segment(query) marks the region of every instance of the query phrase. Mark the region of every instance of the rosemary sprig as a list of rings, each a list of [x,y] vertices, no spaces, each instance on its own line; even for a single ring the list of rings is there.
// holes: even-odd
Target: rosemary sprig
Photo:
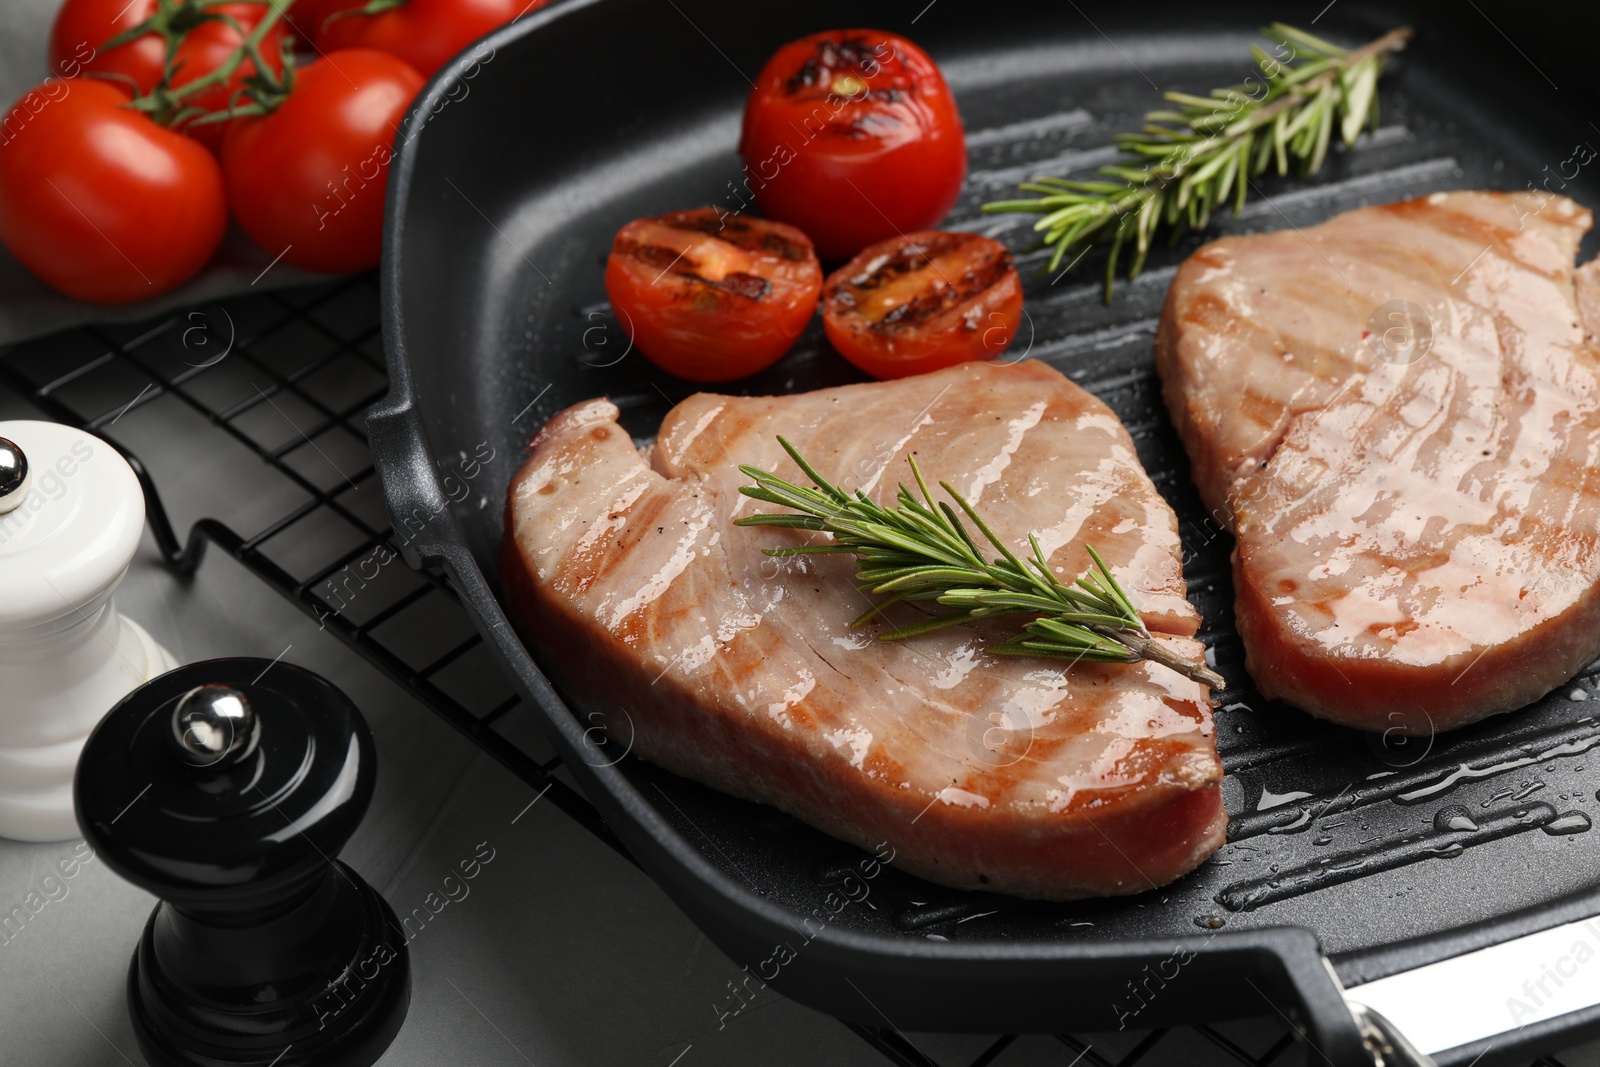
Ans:
[[[791,509],[799,514],[758,514],[736,520],[736,524],[822,531],[832,535],[832,543],[765,549],[767,556],[849,553],[858,557],[858,589],[881,599],[850,625],[860,625],[897,602],[933,602],[957,610],[882,634],[880,639],[897,640],[980,619],[1012,615],[1032,616],[1015,638],[987,648],[991,654],[1109,662],[1154,661],[1218,690],[1225,685],[1223,677],[1182,657],[1150,634],[1128,597],[1095,550],[1085,545],[1095,566],[1071,585],[1061,582],[1050,569],[1037,538],[1030,534],[1031,555],[1024,560],[1007,547],[964,497],[947,482],[939,483],[961,512],[944,501],[935,502],[914,457],[907,457],[922,499],[900,484],[896,506],[887,509],[857,490],[853,495],[825,480],[781,435],[778,441],[816,488],[804,488],[760,468],[741,464],[739,469],[757,484],[739,490],[748,497]],[[962,520],[963,515],[1000,554],[988,562]]]
[[[1351,51],[1290,26],[1277,22],[1261,33],[1276,44],[1276,54],[1251,46],[1262,77],[1200,96],[1168,91],[1163,97],[1177,107],[1149,112],[1144,129],[1114,138],[1130,158],[1098,169],[1106,180],[1071,180],[1044,176],[1019,187],[1037,197],[985,203],[983,211],[1044,214],[1034,227],[1055,250],[1046,269],[1053,273],[1070,253],[1078,253],[1066,269],[1072,269],[1095,242],[1110,241],[1104,296],[1110,302],[1120,252],[1131,241],[1134,250],[1127,277],[1139,274],[1155,234],[1164,227],[1174,240],[1188,230],[1206,228],[1215,209],[1232,201],[1235,216],[1243,207],[1252,179],[1272,168],[1287,176],[1293,159],[1303,175],[1317,172],[1325,159],[1335,128],[1346,146],[1352,145],[1365,126],[1376,126],[1378,110],[1376,83],[1388,58],[1405,47],[1413,33],[1409,27],[1397,28]]]

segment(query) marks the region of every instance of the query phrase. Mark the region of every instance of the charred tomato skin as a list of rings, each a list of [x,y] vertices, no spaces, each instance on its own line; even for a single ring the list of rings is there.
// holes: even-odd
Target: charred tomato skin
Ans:
[[[959,363],[994,359],[1010,345],[1022,318],[1022,286],[1010,251],[997,241],[976,234],[923,231],[872,244],[827,278],[823,292],[823,317],[826,334],[837,351],[858,368],[882,380],[930,372]]]
[[[706,207],[635,220],[618,231],[606,266],[605,285],[618,321],[634,345],[648,360],[678,377],[701,382],[729,381],[756,373],[777,361],[791,348],[816,312],[823,274],[810,240],[802,231],[782,223],[731,214],[717,208]]]
[[[810,236],[823,260],[837,262],[882,239],[935,226],[954,206],[966,173],[967,155],[961,120],[953,97],[938,68],[925,52],[905,38],[882,31],[862,29],[819,33],[784,45],[763,67],[746,103],[740,147],[748,185],[765,216],[798,226]]]

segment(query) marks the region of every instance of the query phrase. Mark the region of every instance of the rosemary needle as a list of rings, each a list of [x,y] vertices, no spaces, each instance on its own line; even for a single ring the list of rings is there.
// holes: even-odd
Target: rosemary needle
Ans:
[[[1274,54],[1256,45],[1252,50],[1261,75],[1204,96],[1168,91],[1164,98],[1176,107],[1150,112],[1141,132],[1120,134],[1114,140],[1130,158],[1098,169],[1103,180],[1071,180],[1044,176],[1019,187],[1038,196],[984,204],[984,212],[1042,213],[1034,228],[1054,251],[1046,269],[1053,273],[1070,253],[1077,252],[1068,270],[1098,241],[1110,241],[1104,296],[1110,302],[1120,252],[1131,241],[1130,279],[1140,272],[1155,234],[1164,228],[1174,240],[1190,229],[1205,229],[1214,210],[1231,202],[1235,216],[1243,207],[1252,179],[1271,169],[1286,176],[1293,160],[1303,175],[1316,172],[1325,160],[1335,129],[1346,147],[1353,144],[1364,127],[1376,125],[1378,109],[1376,83],[1388,58],[1405,47],[1413,33],[1409,27],[1396,28],[1357,49],[1347,50],[1289,25],[1276,23],[1262,32],[1274,45]]]
[[[1193,663],[1150,634],[1125,592],[1092,546],[1085,545],[1094,567],[1069,586],[1052,573],[1037,538],[1030,534],[1031,555],[1023,559],[1007,547],[964,497],[947,482],[940,483],[955,505],[934,499],[913,456],[908,458],[921,500],[901,484],[895,506],[887,509],[857,490],[853,495],[825,480],[789,441],[780,436],[779,443],[815,486],[807,489],[757,467],[742,465],[738,468],[756,484],[740,488],[742,495],[791,509],[793,513],[752,515],[736,520],[736,524],[822,531],[832,535],[832,543],[765,549],[766,555],[853,554],[857,557],[859,589],[880,599],[851,625],[860,625],[896,602],[933,602],[955,610],[882,634],[880,639],[897,640],[981,619],[1015,615],[1031,616],[1014,638],[986,649],[992,654],[1106,662],[1153,661],[1218,690],[1225,686],[1224,679],[1201,664]],[[1000,555],[987,562],[965,523],[970,523]]]

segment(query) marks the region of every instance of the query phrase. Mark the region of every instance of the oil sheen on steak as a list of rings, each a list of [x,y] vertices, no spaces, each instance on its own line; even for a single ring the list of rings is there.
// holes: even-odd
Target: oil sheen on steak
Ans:
[[[1351,211],[1313,228],[1219,240],[1200,249],[1178,271],[1168,296],[1155,347],[1166,401],[1191,458],[1196,481],[1216,523],[1233,529],[1237,623],[1258,688],[1324,718],[1366,730],[1429,734],[1523,706],[1566,680],[1600,654],[1600,359],[1600,295],[1595,264],[1572,269],[1580,240],[1591,224],[1590,212],[1560,196],[1459,191]]]
[[[983,635],[961,626],[904,642],[876,641],[877,627],[849,628],[868,603],[855,588],[852,556],[770,558],[760,550],[824,535],[732,524],[762,505],[740,495],[742,462],[805,481],[775,440],[784,434],[827,478],[890,500],[913,451],[931,481],[947,480],[971,498],[1012,547],[1025,551],[1027,533],[1036,531],[1052,566],[1067,580],[1086,570],[1085,539],[1102,553],[1153,631],[1199,662],[1198,615],[1186,600],[1175,517],[1141,468],[1126,430],[1104,405],[1042,363],[1012,366],[970,364],[919,377],[777,397],[691,396],[668,414],[653,445],[636,449],[608,400],[583,402],[555,416],[539,433],[509,490],[502,570],[515,615],[543,663],[579,701],[620,705],[634,723],[636,755],[727,792],[777,806],[841,839],[872,849],[888,843],[897,866],[946,885],[1050,899],[1137,893],[1187,873],[1221,845],[1225,823],[1209,693],[1197,683],[1153,663],[1081,665],[988,656]]]

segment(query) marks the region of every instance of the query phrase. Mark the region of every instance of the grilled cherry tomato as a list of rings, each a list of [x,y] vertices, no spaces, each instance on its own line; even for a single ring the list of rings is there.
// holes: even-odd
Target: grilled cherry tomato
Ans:
[[[148,93],[164,76],[165,44],[160,34],[150,32],[108,51],[100,50],[105,41],[147,20],[158,11],[158,0],[68,0],[58,13],[50,39],[51,61],[57,72],[69,78],[84,70],[131,79],[141,93]],[[183,35],[174,58],[177,69],[170,87],[176,89],[209,73],[226,61],[248,32],[256,27],[269,9],[261,2],[225,3],[206,9],[209,14],[230,16],[238,27],[217,17],[194,22]],[[186,100],[185,105],[217,112],[228,107],[235,93],[256,70],[253,61],[246,59],[225,82]],[[281,21],[268,30],[259,46],[274,75],[282,74],[281,45],[284,33]],[[186,126],[183,131],[218,152],[230,122]],[[174,17],[173,30],[182,31],[185,15]]]
[[[355,49],[332,52],[297,71],[293,88],[281,105],[267,115],[235,118],[221,153],[229,205],[244,231],[266,251],[295,266],[314,271],[343,272],[366,269],[378,264],[387,178],[393,140],[414,96],[424,83],[423,77],[398,57],[379,51]]]
[[[221,241],[228,221],[222,178],[216,160],[203,146],[126,107],[129,93],[112,82],[83,78],[68,81],[52,80],[22,97],[0,124],[0,241],[23,265],[51,286],[77,299],[99,303],[121,303],[158,296],[190,278],[207,262]]]
[[[605,276],[606,288],[619,321],[637,348],[654,363],[679,377],[704,382],[727,381],[752,374],[774,363],[795,343],[816,310],[823,274],[809,238],[799,230],[781,223],[737,216],[709,207],[634,220],[615,237]]]
[[[400,0],[372,14],[356,13],[364,5],[361,0],[335,0],[324,8],[314,33],[317,46],[325,51],[340,48],[372,48],[398,55],[424,75],[429,77],[470,43],[527,11],[540,7],[546,0],[531,3],[526,0]]]
[[[875,30],[842,30],[813,35],[781,47],[760,72],[746,104],[740,148],[750,186],[764,214],[804,229],[825,261],[844,259],[872,242],[937,225],[956,201],[966,171],[967,157],[961,121],[952,96],[935,64],[920,48],[901,37]]]
[[[870,246],[827,278],[824,288],[823,318],[827,335],[838,352],[858,367],[879,378],[897,378],[936,370],[962,362],[993,359],[1012,342],[1022,315],[1021,283],[1009,250],[997,241],[975,234],[928,231],[895,238]]]

